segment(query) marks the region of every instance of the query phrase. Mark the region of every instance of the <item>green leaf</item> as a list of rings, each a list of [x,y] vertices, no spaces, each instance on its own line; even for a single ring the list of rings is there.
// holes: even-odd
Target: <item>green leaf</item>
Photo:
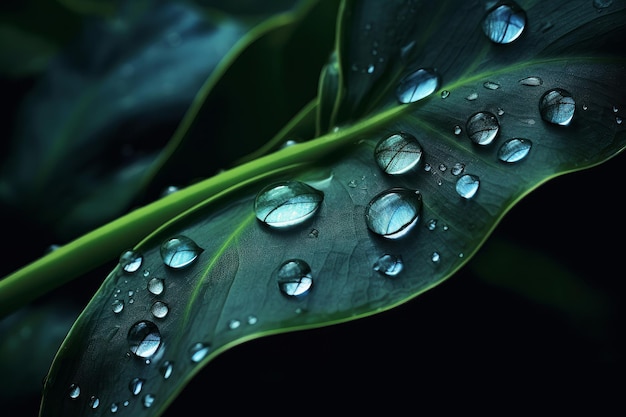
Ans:
[[[213,192],[201,203],[174,217],[133,247],[142,255],[142,265],[133,273],[116,266],[76,322],[58,353],[45,383],[41,415],[84,415],[93,404],[92,397],[107,409],[113,404],[134,415],[160,415],[201,368],[227,349],[251,339],[278,333],[335,324],[389,310],[436,286],[460,269],[478,250],[513,205],[538,186],[556,176],[598,165],[621,152],[626,144],[622,115],[626,61],[613,48],[625,31],[626,5],[617,2],[598,13],[590,3],[586,9],[571,3],[520,2],[529,20],[522,37],[507,45],[493,45],[482,32],[481,23],[485,11],[461,2],[421,2],[418,9],[397,4],[381,9],[372,2],[344,2],[339,12],[339,89],[323,87],[322,91],[338,94],[330,122],[316,126],[338,126],[331,133],[259,158],[205,181],[205,189]],[[278,200],[273,214],[288,204],[314,214],[304,222],[289,228],[270,228],[254,216],[255,196],[266,186],[296,179],[324,193],[318,209],[292,196],[283,204]],[[404,175],[387,175],[375,161],[379,140],[400,132],[416,137],[423,153],[417,167]],[[435,68],[444,81],[430,96],[410,104],[397,104],[396,89],[401,78],[420,68]],[[546,121],[539,107],[545,93],[555,89],[574,100],[573,120],[563,127]],[[162,244],[184,235],[201,247],[191,265],[178,270],[165,265],[161,253]],[[287,297],[279,289],[278,273],[283,262],[297,259],[311,267],[302,271],[302,284],[313,283],[307,295]],[[468,120],[479,111],[492,113],[500,128],[493,144],[479,145],[467,136]],[[373,43],[365,42],[361,33],[381,26],[378,54],[390,63],[378,69],[350,72],[353,58],[370,56]],[[499,160],[499,147],[514,137],[533,142],[527,157],[513,163]],[[454,167],[481,180],[475,195],[462,197],[456,189],[461,175]],[[390,277],[380,273],[379,258],[386,254],[402,260],[402,270]],[[399,186],[402,206],[387,207],[373,198]],[[138,355],[135,328],[148,330],[145,354]],[[383,227],[396,225],[397,216],[406,235],[395,239]],[[156,293],[147,288],[151,279],[163,279],[165,291]],[[137,396],[128,389],[135,377],[145,380]],[[160,369],[168,360],[174,371],[165,379]],[[82,394],[73,400],[67,392],[76,383]],[[368,221],[389,210],[393,212],[381,223]],[[390,147],[391,157],[402,157],[401,148]],[[572,106],[568,97],[560,110],[565,113]],[[400,32],[387,31],[401,19]],[[300,116],[292,127],[311,120]],[[307,190],[301,198],[321,195]],[[327,118],[327,106],[317,115]],[[206,356],[195,356],[202,348]],[[542,25],[548,15],[550,26]],[[408,225],[417,216],[417,225]]]

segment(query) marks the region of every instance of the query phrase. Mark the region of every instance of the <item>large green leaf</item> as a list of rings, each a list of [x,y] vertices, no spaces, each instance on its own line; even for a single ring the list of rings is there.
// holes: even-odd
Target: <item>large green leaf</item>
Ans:
[[[472,257],[511,207],[534,188],[556,176],[600,164],[625,149],[626,137],[620,114],[624,104],[625,62],[615,48],[625,31],[626,3],[614,2],[599,12],[589,3],[520,2],[529,20],[521,37],[510,44],[494,45],[480,29],[485,9],[460,2],[422,2],[406,9],[399,1],[383,9],[366,2],[344,2],[338,20],[337,75],[328,66],[324,76],[340,77],[333,82],[322,81],[322,104],[335,106],[332,112],[325,108],[317,114],[328,119],[317,127],[338,126],[328,134],[260,158],[207,180],[205,190],[213,190],[206,200],[163,225],[134,247],[142,256],[142,265],[132,274],[116,266],[72,328],[55,359],[45,384],[41,415],[83,415],[95,404],[107,414],[114,403],[119,412],[158,416],[199,370],[226,349],[253,338],[299,329],[318,327],[370,315],[400,305],[447,279]],[[260,189],[281,180],[299,180],[323,192],[323,201],[312,218],[286,230],[274,229],[256,219],[253,207]],[[365,214],[370,203],[377,194],[398,186],[409,190],[405,201],[424,202],[417,224],[402,238],[386,238],[368,230]],[[380,139],[399,132],[414,135],[424,152],[417,168],[403,175],[386,175],[375,162],[375,149]],[[443,81],[434,94],[414,103],[397,105],[396,88],[401,78],[421,67],[436,68]],[[276,274],[283,260],[300,259],[309,265],[313,287],[303,297],[287,297],[279,291]],[[572,122],[564,126],[557,126],[543,119],[539,106],[545,92],[557,88],[570,93],[576,105]],[[193,264],[179,270],[164,265],[160,252],[162,243],[182,234],[200,246]],[[479,146],[467,137],[467,121],[478,111],[490,111],[501,127],[494,143]],[[533,142],[529,154],[517,163],[498,160],[500,146],[513,137]],[[371,55],[373,43],[363,41],[361,32],[379,28],[376,56],[391,64],[378,68],[360,61],[352,73],[352,58]],[[456,185],[463,172],[481,179],[477,193],[469,198],[460,197]],[[375,263],[385,253],[402,259],[402,270],[395,276],[383,275]],[[147,353],[137,355],[132,333],[138,322],[149,331]],[[158,294],[146,288],[152,278],[163,279],[164,290]],[[160,369],[168,360],[174,371],[165,379]],[[73,383],[80,387],[80,395],[72,399],[68,392]],[[143,380],[140,393],[132,390],[134,377]],[[206,356],[193,356],[197,347],[205,349]],[[370,213],[372,217],[396,207]],[[305,124],[310,118],[295,119]]]

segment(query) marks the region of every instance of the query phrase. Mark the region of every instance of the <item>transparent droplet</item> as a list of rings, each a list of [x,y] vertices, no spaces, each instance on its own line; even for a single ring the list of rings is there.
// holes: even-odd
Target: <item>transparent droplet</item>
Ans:
[[[431,255],[431,261],[434,263],[438,263],[440,260],[440,254],[437,252],[433,252]]]
[[[466,131],[469,138],[475,143],[483,146],[491,144],[498,135],[500,126],[496,117],[492,112],[483,111],[472,114],[466,124]]]
[[[316,229],[311,229],[311,230],[308,235],[311,238],[315,238],[319,237],[319,231]]]
[[[482,23],[482,28],[487,37],[493,42],[499,44],[508,44],[518,39],[524,30],[526,23],[526,14],[524,10],[513,1],[501,1],[487,11]]]
[[[455,125],[454,128],[454,134],[458,136],[459,135],[462,133],[462,129],[459,125]]]
[[[131,393],[135,396],[139,394],[141,391],[146,380],[138,377],[133,377],[129,383],[129,389]]]
[[[247,317],[247,322],[249,325],[253,325],[257,323],[258,322],[258,318],[256,316],[252,315],[251,315]]]
[[[112,403],[110,407],[110,412],[112,413],[116,413],[118,411],[119,407],[117,403]]]
[[[618,107],[614,105],[612,108],[613,113],[617,113],[619,112],[619,108]]]
[[[366,208],[365,215],[366,224],[371,231],[381,236],[391,239],[400,238],[410,231],[420,219],[422,208],[422,198],[420,192],[402,188],[393,188],[382,192],[377,195],[371,200]]]
[[[394,255],[385,254],[378,258],[374,264],[373,269],[382,275],[389,276],[397,276],[403,269],[403,263],[402,258]]]
[[[139,253],[133,250],[128,250],[120,255],[119,260],[119,264],[124,271],[128,273],[133,273],[137,271],[141,266],[143,258]]]
[[[617,116],[616,115],[615,120],[618,125],[621,125],[623,123],[623,119],[621,117]]]
[[[422,147],[413,135],[402,132],[398,132],[390,135],[379,141],[375,149],[374,154],[375,159],[380,168],[387,174],[396,175],[403,174],[411,170],[418,165],[422,157]]]
[[[278,228],[285,228],[300,224],[309,219],[317,212],[324,198],[324,193],[307,184],[297,181],[286,181],[270,185],[259,192],[254,203],[254,208],[257,218],[264,223],[271,227]]]
[[[160,372],[164,379],[169,379],[173,371],[173,363],[170,361],[165,361],[160,367]]]
[[[478,190],[480,182],[478,177],[474,175],[469,174],[465,174],[458,178],[456,185],[456,190],[458,194],[462,197],[466,199],[471,199],[475,195]]]
[[[203,251],[193,240],[185,236],[177,236],[163,242],[160,248],[160,253],[164,264],[173,269],[181,269],[187,267],[193,263]]]
[[[178,187],[174,185],[172,185],[165,187],[161,192],[160,197],[162,198],[170,195],[178,191],[179,191],[179,187]]]
[[[151,394],[146,394],[143,398],[142,403],[145,408],[148,408],[152,406],[154,402],[155,398],[155,396]]]
[[[447,170],[447,166],[445,164],[441,163],[440,165],[439,163],[439,169],[441,172],[445,172]]]
[[[157,326],[152,322],[145,319],[134,324],[129,330],[127,338],[131,352],[138,357],[144,358],[148,358],[154,355],[160,346],[162,341],[160,332]]]
[[[500,88],[500,84],[491,81],[487,81],[483,83],[483,85],[486,89],[493,90]]]
[[[313,279],[310,266],[304,261],[300,259],[289,259],[280,265],[276,272],[276,277],[279,289],[285,295],[289,297],[301,297],[307,295],[311,290],[313,283]]]
[[[241,324],[240,320],[234,319],[233,319],[229,321],[228,326],[229,329],[232,330],[239,328]]]
[[[424,166],[424,171],[428,172],[431,171],[431,167],[432,168],[430,164],[428,163],[427,162]]]
[[[396,90],[396,95],[399,102],[404,104],[408,103],[412,103],[422,99],[432,94],[439,88],[440,82],[440,77],[436,70],[431,68],[421,68],[405,76],[400,82]]]
[[[451,170],[452,175],[457,176],[463,173],[464,172],[465,166],[463,163],[458,162],[454,164]]]
[[[497,107],[497,115],[499,116],[503,116],[505,113],[504,109],[503,109],[499,107],[498,109]]]
[[[151,311],[152,315],[156,318],[162,319],[166,317],[169,312],[169,308],[168,304],[162,301],[156,301],[152,304],[151,309]]]
[[[501,146],[498,151],[498,157],[501,161],[509,163],[514,163],[519,161],[525,158],[528,154],[532,146],[532,142],[530,140],[521,138],[511,138],[504,142]]]
[[[601,10],[609,7],[613,4],[613,0],[593,0],[593,7],[600,11]]]
[[[122,312],[124,308],[124,301],[119,299],[116,299],[112,304],[112,311],[116,314],[118,314]]]
[[[91,396],[89,401],[89,405],[92,409],[96,409],[100,405],[100,401],[98,397],[94,396]]]
[[[450,91],[448,90],[443,90],[441,93],[441,98],[444,99],[448,98],[450,95]]]
[[[356,188],[357,186],[356,180],[351,180],[348,182],[348,186],[351,188]]]
[[[147,285],[147,289],[150,293],[154,295],[158,295],[162,294],[165,288],[164,281],[164,279],[158,278],[153,278],[148,281]]]
[[[540,99],[539,108],[542,119],[553,124],[564,126],[568,125],[573,118],[575,110],[575,102],[571,94],[563,89],[558,88],[546,91]]]
[[[478,93],[474,92],[472,94],[471,92],[468,96],[464,97],[469,101],[473,101],[477,100],[479,96]]]
[[[435,230],[438,222],[436,219],[432,219],[428,221],[426,226],[427,226],[428,229],[432,231],[433,230]]]
[[[198,342],[193,345],[190,350],[191,358],[192,363],[199,363],[209,354],[210,350],[210,345],[208,344]]]
[[[526,86],[539,86],[543,84],[543,80],[539,77],[535,76],[530,76],[519,80],[519,83]]]
[[[72,383],[69,388],[68,394],[71,399],[77,399],[80,395],[80,388],[78,384]]]

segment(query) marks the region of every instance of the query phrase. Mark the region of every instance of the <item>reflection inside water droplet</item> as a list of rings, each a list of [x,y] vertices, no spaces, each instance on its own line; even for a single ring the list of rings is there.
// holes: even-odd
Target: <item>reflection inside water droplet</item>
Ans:
[[[460,177],[457,181],[456,186],[456,190],[458,194],[462,197],[466,199],[471,199],[475,195],[478,190],[480,182],[478,177],[474,175],[469,174],[465,174]]]
[[[135,356],[143,358],[148,358],[154,355],[160,346],[162,341],[158,327],[153,323],[147,320],[143,320],[134,324],[129,330],[127,338],[129,344],[130,350]]]
[[[381,236],[392,239],[400,238],[410,231],[419,220],[421,216],[422,204],[422,198],[419,192],[402,188],[393,188],[382,192],[375,196],[370,202],[366,208],[365,215],[366,224],[371,231]]]
[[[482,146],[488,145],[492,143],[499,133],[500,126],[496,117],[492,112],[483,111],[472,114],[466,124],[466,131],[469,138],[475,143]]]
[[[498,156],[499,160],[509,163],[514,163],[519,161],[525,158],[528,154],[532,146],[532,142],[530,140],[521,138],[511,138],[504,142],[501,146],[498,151]]]
[[[557,88],[548,91],[544,93],[540,100],[539,107],[541,116],[544,120],[553,124],[564,126],[569,125],[573,118],[575,110],[575,102],[571,94],[563,89]]]
[[[501,1],[487,11],[482,23],[482,28],[487,37],[493,42],[499,44],[508,44],[514,41],[520,37],[526,25],[526,12],[518,5],[512,1]]]
[[[311,290],[313,283],[310,266],[304,261],[300,259],[289,259],[281,264],[276,273],[277,283],[281,293],[289,297],[301,297],[307,295]]]
[[[378,258],[374,264],[373,269],[382,275],[387,276],[397,276],[403,269],[404,264],[401,257],[396,256],[387,254],[385,254]]]
[[[380,168],[387,174],[396,175],[403,174],[415,168],[420,162],[422,155],[422,147],[413,135],[403,132],[399,132],[388,136],[379,141],[374,152],[375,159]]]
[[[432,68],[421,68],[405,76],[400,82],[396,90],[396,95],[399,102],[404,104],[418,101],[428,96],[433,93],[439,88],[440,82],[440,77],[436,70]]]
[[[137,271],[141,266],[143,258],[139,253],[133,250],[128,250],[121,254],[119,258],[119,264],[123,270],[128,273],[133,273]]]
[[[254,204],[254,210],[257,218],[264,223],[271,227],[280,229],[289,227],[303,223],[314,215],[320,207],[324,197],[323,193],[307,184],[299,181],[286,181],[273,184],[261,190],[257,195]]]
[[[164,264],[173,269],[182,269],[187,267],[193,263],[203,251],[193,240],[185,236],[177,236],[163,242],[160,248],[160,253]]]

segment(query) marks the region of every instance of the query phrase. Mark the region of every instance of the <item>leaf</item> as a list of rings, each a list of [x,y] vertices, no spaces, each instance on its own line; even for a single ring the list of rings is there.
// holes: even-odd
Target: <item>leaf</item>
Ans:
[[[407,31],[416,35],[415,50],[405,65],[393,65],[372,83],[363,73],[351,82],[346,71],[350,56],[366,56],[359,48],[371,49],[369,44],[350,37],[352,28],[361,28],[363,19],[372,21],[371,27],[389,27],[398,19],[396,6],[378,10],[375,16],[368,15],[368,2],[345,2],[338,18],[343,28],[339,35],[355,52],[339,52],[341,82],[334,114],[339,128],[326,135],[257,159],[206,181],[223,186],[203,202],[167,222],[133,248],[142,256],[142,265],[134,272],[124,272],[121,265],[113,270],[71,330],[56,357],[45,384],[41,415],[82,415],[96,402],[107,409],[113,404],[134,415],[160,415],[199,370],[226,349],[250,339],[273,334],[334,324],[374,314],[398,306],[441,283],[462,267],[474,255],[510,208],[530,191],[556,176],[600,164],[625,149],[626,133],[620,121],[626,72],[624,59],[612,52],[613,37],[623,35],[626,5],[617,3],[599,13],[566,3],[521,3],[529,22],[521,38],[508,45],[494,45],[483,35],[480,23],[485,13],[460,2],[424,2],[419,16],[431,16],[433,25]],[[321,205],[311,210],[308,192],[275,201],[278,212],[288,204],[314,214],[304,222],[289,228],[270,228],[254,216],[255,196],[266,186],[285,180],[303,182],[323,193]],[[394,145],[379,153],[376,148],[381,139],[400,133],[415,137],[422,150],[408,153],[409,158],[421,157],[417,168],[403,175],[387,175],[375,161],[375,154],[393,157],[404,159],[403,148]],[[444,82],[427,98],[405,105],[397,105],[396,88],[401,78],[425,66],[436,69]],[[199,246],[189,267],[179,269],[164,265],[161,255],[162,244],[185,235]],[[301,266],[298,289],[313,282],[303,297],[281,295],[279,272],[284,261],[294,270]],[[499,147],[514,137],[532,141],[529,155],[514,163],[499,160]],[[476,134],[492,132],[494,120],[500,125],[493,144],[476,143],[466,136],[475,114],[490,111]],[[474,195],[459,191],[458,180],[462,177],[455,167],[481,181]],[[573,121],[558,126],[544,119],[565,114],[574,107]],[[542,110],[540,103],[553,88],[562,101]],[[560,18],[546,33],[534,31],[545,16]],[[147,286],[152,278],[164,279],[164,292],[151,292]],[[380,50],[387,60],[398,60],[401,47]],[[68,391],[73,384],[80,386],[81,394],[73,400]],[[392,198],[376,199],[379,194],[402,187]],[[167,379],[160,371],[167,361],[174,367]],[[140,393],[133,394],[135,378],[144,379]],[[382,256],[393,267],[385,277]],[[591,51],[589,38],[604,40]],[[408,20],[416,10],[408,9],[401,17]],[[124,300],[124,308],[116,314],[120,300]],[[405,231],[404,237],[388,237]],[[457,125],[464,132],[455,135]]]

